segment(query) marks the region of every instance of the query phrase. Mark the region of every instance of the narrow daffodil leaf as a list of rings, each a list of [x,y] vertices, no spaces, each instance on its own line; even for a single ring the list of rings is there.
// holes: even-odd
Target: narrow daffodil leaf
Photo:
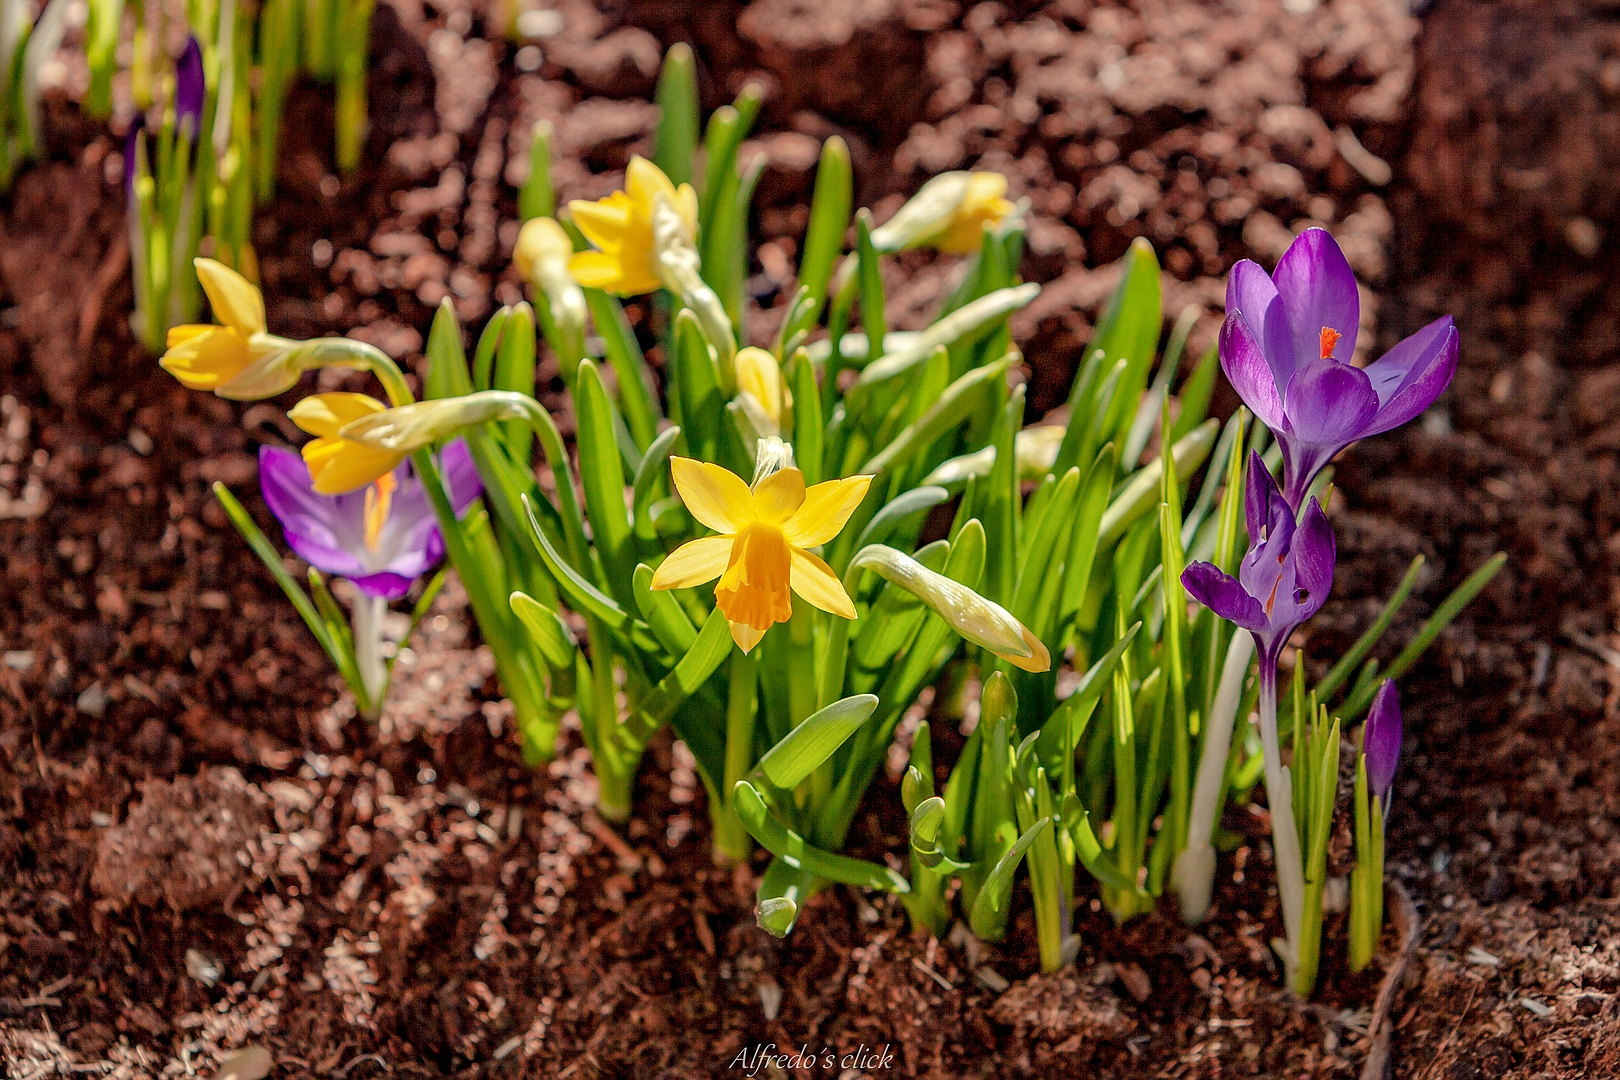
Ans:
[[[849,149],[843,139],[835,135],[827,139],[822,148],[810,210],[810,218],[799,268],[799,280],[808,290],[816,313],[825,303],[829,283],[848,228],[853,200],[853,180]]]
[[[913,741],[907,770],[901,781],[902,803],[908,814],[913,812],[918,804],[934,796],[934,785],[930,727],[928,721],[922,720],[913,735]]]
[[[806,486],[812,486],[826,479],[823,458],[823,445],[825,427],[814,367],[806,351],[802,348],[795,350],[789,366],[789,376],[792,388],[794,411],[794,446],[796,463],[803,473]]]
[[[1425,557],[1419,553],[1412,561],[1403,578],[1373,623],[1314,688],[1317,700],[1327,702],[1356,670],[1371,650],[1386,632],[1415,586],[1425,564]]]
[[[1146,239],[1138,238],[1132,244],[1124,259],[1126,271],[1099,324],[1099,330],[1092,344],[1092,349],[1101,349],[1109,359],[1124,358],[1127,362],[1127,368],[1101,427],[1103,436],[1123,445],[1136,418],[1163,325],[1160,268],[1152,246]],[[1122,456],[1122,463],[1128,466],[1131,460]]]
[[[602,338],[605,357],[614,370],[620,402],[629,431],[639,447],[648,448],[656,435],[660,413],[650,385],[647,364],[620,301],[599,290],[587,288],[584,292],[598,335]]]
[[[1131,645],[1142,625],[1139,621],[1132,625],[1112,647],[1088,669],[1073,693],[1059,704],[1041,730],[1036,749],[1040,763],[1053,775],[1061,775],[1065,751],[1079,746],[1089,720],[1109,683],[1119,659]]]
[[[513,308],[500,331],[500,343],[494,366],[491,388],[515,391],[531,396],[535,394],[536,344],[534,313],[528,302],[521,302]],[[503,442],[514,461],[526,464],[532,459],[533,431],[524,420],[508,420],[500,425]]]
[[[511,306],[503,306],[492,316],[480,335],[473,362],[472,376],[474,389],[480,391],[491,389],[495,358],[504,327],[512,312]]]
[[[870,521],[860,535],[855,546],[856,551],[870,543],[880,543],[889,541],[896,530],[906,518],[922,513],[948,500],[951,494],[942,487],[920,487],[905,492],[884,506]]]
[[[874,474],[907,465],[913,457],[932,445],[943,435],[960,425],[979,401],[985,389],[1004,376],[1007,370],[1023,358],[1016,352],[1010,352],[993,363],[971,370],[954,381],[918,418],[897,434],[891,442],[867,462],[861,471]]]
[[[450,300],[446,297],[436,312],[431,326],[426,351],[427,369],[424,388],[425,397],[432,399],[462,396],[473,392],[473,384],[461,338],[461,330]]]
[[[1156,504],[1162,479],[1163,461],[1161,456],[1133,474],[1109,505],[1101,518],[1100,541],[1106,544],[1118,539],[1125,531]],[[1172,446],[1172,455],[1178,475],[1188,475],[1201,466],[1214,446],[1219,428],[1218,421],[1210,419]]]
[[[885,298],[878,256],[871,239],[873,225],[871,212],[864,208],[856,213],[856,254],[862,324],[869,348],[874,355],[882,355],[884,336],[886,332]]]
[[[650,545],[657,537],[650,510],[654,495],[662,486],[668,460],[681,434],[680,427],[671,425],[659,434],[647,448],[635,472],[632,487],[632,516],[637,536]]]
[[[575,382],[575,405],[578,427],[576,438],[582,486],[596,550],[600,556],[609,586],[621,607],[633,606],[630,584],[636,563],[630,520],[625,501],[625,482],[613,424],[613,407],[594,364],[588,360],[581,362]]]
[[[968,868],[969,864],[961,863],[946,856],[940,845],[940,839],[945,813],[944,800],[938,797],[930,797],[917,804],[910,814],[910,844],[912,852],[919,865],[938,874],[947,875],[958,873]]]
[[[1019,863],[1034,842],[1052,823],[1052,818],[1042,818],[1022,834],[1001,856],[985,878],[972,905],[969,922],[976,937],[988,941],[999,941],[1005,934],[1013,876]]]
[[[692,181],[699,126],[699,102],[695,59],[691,47],[684,42],[676,42],[667,50],[660,73],[655,98],[660,113],[655,135],[654,161],[676,187]]]
[[[677,708],[703,685],[733,650],[729,627],[722,613],[717,610],[709,616],[690,649],[646,697],[635,705],[630,714],[614,731],[615,742],[635,753],[643,749],[656,731],[672,718]]]
[[[529,173],[518,192],[519,216],[525,221],[538,217],[551,217],[555,215],[555,197],[551,177],[552,165],[550,143],[553,132],[550,122],[542,119],[535,124],[531,139],[529,154]]]
[[[1080,808],[1078,801],[1071,793],[1065,798],[1066,816],[1073,814],[1068,827],[1082,865],[1104,886],[1139,898],[1147,895],[1134,879],[1123,874],[1100,844],[1090,823],[1088,812]]]
[[[689,649],[698,632],[672,592],[666,590],[654,591],[650,588],[654,570],[643,562],[637,566],[634,574],[633,587],[637,605],[652,632],[672,656],[682,655]]]
[[[870,718],[878,703],[878,698],[868,693],[842,699],[818,711],[796,727],[761,758],[748,777],[755,782],[766,781],[778,790],[791,791],[834,753],[856,730]]]
[[[773,857],[762,876],[757,892],[756,920],[760,927],[778,938],[785,937],[791,930],[798,912],[804,903],[826,883],[801,868],[790,866],[780,858]]]
[[[1040,286],[1033,282],[995,292],[974,301],[936,322],[891,352],[868,363],[861,373],[856,386],[866,387],[901,374],[927,359],[935,348],[977,338],[1013,312],[1027,305],[1039,294]]]
[[[828,852],[810,845],[801,835],[784,825],[771,814],[765,800],[748,780],[739,781],[733,793],[733,804],[737,815],[754,839],[792,869],[801,869],[831,882],[901,894],[909,893],[911,887],[904,877],[889,868],[873,863]]]
[[[1215,344],[1211,343],[1186,381],[1177,398],[1180,410],[1172,429],[1171,442],[1178,440],[1206,419],[1219,368],[1218,350]]]
[[[514,613],[527,630],[552,670],[567,670],[572,667],[577,649],[572,633],[557,611],[524,592],[516,591],[511,594],[510,605]]]

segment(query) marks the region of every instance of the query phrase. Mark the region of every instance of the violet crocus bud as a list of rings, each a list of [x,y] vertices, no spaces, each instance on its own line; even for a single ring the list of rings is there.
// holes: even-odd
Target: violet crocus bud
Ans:
[[[1363,731],[1363,752],[1365,756],[1368,784],[1374,796],[1386,802],[1398,764],[1402,742],[1402,718],[1398,693],[1393,680],[1386,679],[1375,696]]]
[[[197,39],[193,36],[188,38],[184,52],[176,64],[175,76],[176,80],[174,101],[177,127],[187,131],[194,140],[200,129],[206,93],[206,84],[201,51]]]

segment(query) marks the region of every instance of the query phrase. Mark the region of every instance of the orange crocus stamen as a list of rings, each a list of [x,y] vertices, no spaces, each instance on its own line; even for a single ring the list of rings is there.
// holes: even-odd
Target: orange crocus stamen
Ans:
[[[366,491],[364,512],[365,530],[365,543],[368,551],[376,553],[380,540],[380,534],[390,514],[392,498],[398,485],[393,472],[382,474]]]
[[[1327,359],[1332,357],[1335,347],[1342,336],[1340,332],[1330,327],[1323,326],[1320,333],[1320,359]]]

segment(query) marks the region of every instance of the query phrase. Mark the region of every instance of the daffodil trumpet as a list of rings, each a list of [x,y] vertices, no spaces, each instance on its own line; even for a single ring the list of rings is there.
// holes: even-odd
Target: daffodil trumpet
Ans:
[[[838,534],[864,498],[873,478],[857,475],[807,487],[784,444],[775,439],[775,446],[761,446],[761,474],[751,486],[722,466],[681,457],[671,458],[672,482],[691,516],[718,535],[690,541],[669,555],[656,569],[650,587],[654,591],[698,586],[719,578],[714,594],[716,605],[728,622],[733,641],[746,655],[773,625],[791,618],[793,594],[815,607],[846,619],[856,618],[856,609],[840,580],[820,557],[809,550],[827,543]]]

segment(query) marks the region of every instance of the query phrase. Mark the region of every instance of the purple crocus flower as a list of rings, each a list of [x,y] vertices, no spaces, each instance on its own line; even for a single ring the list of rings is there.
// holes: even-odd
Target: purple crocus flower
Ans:
[[[177,125],[188,132],[194,140],[199,132],[206,93],[206,85],[201,50],[196,37],[190,36],[184,51],[176,64],[175,108]]]
[[[1208,562],[1194,562],[1183,571],[1182,581],[1189,594],[1216,614],[1251,632],[1262,659],[1260,670],[1263,680],[1268,669],[1274,673],[1277,659],[1292,632],[1320,609],[1330,592],[1336,557],[1335,538],[1324,513],[1313,496],[1302,520],[1296,525],[1294,513],[1258,454],[1251,452],[1245,510],[1251,544],[1235,579]]]
[[[365,595],[390,601],[405,595],[416,579],[436,565],[445,553],[444,539],[424,487],[407,462],[360,491],[336,496],[315,493],[308,468],[298,452],[284,448],[260,447],[260,483],[267,505],[282,525],[289,546],[309,564],[329,574],[349,578]],[[470,454],[461,439],[447,444],[437,457],[455,510],[459,515],[483,490]]]
[[[1227,315],[1218,344],[1223,370],[1246,405],[1275,433],[1284,456],[1284,494],[1290,506],[1298,508],[1317,473],[1340,451],[1357,440],[1391,430],[1422,413],[1448,385],[1458,360],[1458,335],[1450,316],[1442,317],[1408,337],[1364,370],[1352,366],[1359,324],[1359,298],[1355,277],[1340,247],[1326,230],[1312,227],[1295,239],[1271,276],[1251,260],[1237,262],[1228,278]]]
[[[1399,696],[1393,681],[1386,678],[1375,697],[1363,730],[1363,752],[1365,756],[1368,784],[1373,795],[1387,803],[1402,747],[1403,726]]]

